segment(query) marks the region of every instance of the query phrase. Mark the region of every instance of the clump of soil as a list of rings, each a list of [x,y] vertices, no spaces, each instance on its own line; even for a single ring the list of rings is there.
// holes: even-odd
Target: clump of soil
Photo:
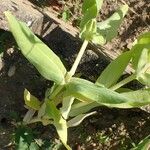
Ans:
[[[138,109],[128,109],[124,110],[116,109],[109,109],[104,107],[100,107],[99,109],[98,107],[98,114],[86,119],[81,125],[75,128],[73,128],[69,130],[71,135],[69,139],[70,144],[77,142],[76,143],[76,147],[78,147],[77,150],[83,149],[84,150],[92,150],[90,149],[98,150],[102,149],[103,150],[111,150],[122,149],[127,150],[133,148],[133,144],[138,144],[138,142],[150,134],[149,130],[150,122],[150,115],[147,113]]]

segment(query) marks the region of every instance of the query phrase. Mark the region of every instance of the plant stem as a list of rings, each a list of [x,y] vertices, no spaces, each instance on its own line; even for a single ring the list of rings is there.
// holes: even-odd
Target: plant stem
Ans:
[[[86,40],[85,39],[80,50],[74,63],[69,73],[71,77],[74,75],[76,70],[83,55],[88,44],[88,41]]]
[[[115,90],[130,82],[136,78],[136,74],[133,74],[131,75],[118,83],[115,85],[109,88],[112,90]]]

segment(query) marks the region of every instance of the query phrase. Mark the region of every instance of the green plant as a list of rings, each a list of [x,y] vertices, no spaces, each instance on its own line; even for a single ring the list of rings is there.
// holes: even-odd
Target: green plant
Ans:
[[[60,143],[62,142],[57,142],[57,143],[52,141],[49,139],[40,139],[34,138],[38,136],[36,135],[38,134],[34,133],[36,131],[33,131],[29,128],[25,126],[21,125],[19,125],[15,131],[14,137],[15,149],[18,150],[56,150],[60,148],[62,144]]]
[[[138,145],[131,149],[132,150],[149,150],[150,146],[150,135],[149,135],[146,137],[137,144]]]
[[[70,19],[71,15],[71,14],[70,10],[66,7],[64,7],[64,9],[60,15],[61,18],[66,22]]]
[[[130,108],[139,107],[150,104],[150,87],[149,89],[150,81],[150,74],[149,70],[150,64],[150,58],[149,54],[150,46],[150,33],[146,33],[139,37],[130,51],[128,51],[122,54],[109,64],[99,77],[95,83],[93,83],[84,79],[73,77],[83,54],[89,42],[103,45],[117,35],[117,29],[119,26],[128,9],[128,5],[124,5],[109,18],[103,22],[97,23],[96,17],[102,5],[103,1],[101,0],[85,0],[82,7],[83,17],[80,25],[81,31],[80,36],[84,41],[76,59],[70,71],[67,72],[59,57],[54,54],[40,39],[36,37],[24,23],[16,20],[9,12],[4,12],[8,20],[10,28],[23,54],[36,68],[44,78],[54,81],[54,85],[46,91],[44,100],[40,101],[35,97],[25,88],[24,95],[25,103],[27,107],[28,111],[23,120],[26,124],[37,122],[41,122],[45,125],[52,124],[56,127],[57,132],[62,142],[68,150],[71,149],[67,144],[67,128],[78,125],[82,120],[90,115],[95,114],[95,112],[86,113],[90,110],[95,107],[103,105],[110,107],[123,108]],[[135,79],[146,85],[146,87],[137,91],[133,91],[125,88],[121,90],[121,87]],[[134,70],[133,74],[119,82],[117,82],[130,62],[132,65]],[[62,105],[61,109],[56,106],[61,103]],[[35,116],[35,112],[37,112],[37,116]]]

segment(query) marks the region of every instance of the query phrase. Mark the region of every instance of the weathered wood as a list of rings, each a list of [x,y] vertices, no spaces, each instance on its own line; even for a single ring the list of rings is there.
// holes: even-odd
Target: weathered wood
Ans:
[[[55,28],[59,26],[61,26],[64,31],[68,32],[74,36],[76,35],[78,31],[76,29],[62,21],[55,16],[54,13],[46,12],[44,10],[40,10],[37,6],[33,5],[32,3],[27,0],[1,0],[0,5],[0,28],[5,30],[9,30],[7,22],[4,15],[4,12],[9,10],[10,11],[11,11],[13,15],[14,15],[20,20],[27,23],[27,24],[33,31],[33,32],[42,37],[46,35],[46,33],[51,31]]]
[[[33,4],[26,0],[1,0],[0,3],[0,27],[1,29],[8,30],[8,24],[5,18],[4,13],[4,12],[9,10],[10,11],[11,11],[13,15],[14,15],[20,20],[27,23],[29,27],[31,27],[34,32],[38,34],[41,34],[39,33],[41,26],[42,28],[42,22],[43,14],[42,14],[37,10],[36,9]]]

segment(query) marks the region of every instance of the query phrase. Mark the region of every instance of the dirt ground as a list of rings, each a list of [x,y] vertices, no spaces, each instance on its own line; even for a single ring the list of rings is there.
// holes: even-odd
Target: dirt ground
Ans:
[[[80,126],[69,129],[69,143],[74,150],[128,150],[148,135],[150,135],[150,114],[144,110],[138,109],[128,109],[124,110],[116,109],[110,109],[105,107],[101,107],[96,109],[98,113],[97,114],[86,119]],[[16,127],[14,124],[22,119],[26,111],[24,107],[23,94],[24,89],[26,88],[34,95],[41,99],[43,98],[46,88],[51,86],[51,82],[47,81],[41,77],[35,69],[20,53],[17,48],[12,36],[8,32],[7,39],[2,43],[5,43],[3,48],[5,49],[4,55],[1,61],[0,78],[0,150],[9,150],[13,149],[13,134]],[[146,31],[150,31],[150,0],[124,0],[130,5],[130,9],[122,25],[119,30],[119,36],[105,46],[107,48],[119,53],[120,51],[130,47],[130,43],[134,41],[138,35]],[[71,39],[68,34],[62,33],[57,29],[47,36],[46,36],[44,40],[57,55],[64,61],[65,64],[69,69],[76,55],[76,49],[79,49],[81,43]],[[83,59],[77,71],[82,73],[84,78],[88,78],[93,81],[95,79],[108,63],[104,58],[100,58],[89,49]],[[104,0],[104,4],[102,9],[98,18],[104,20],[121,4],[121,0]],[[38,138],[51,138],[54,136],[58,138],[53,127],[38,127],[34,124],[29,127],[33,130],[38,130]],[[79,11],[72,10],[74,5],[70,5],[78,2],[78,9],[80,10],[81,6],[81,0],[69,0],[64,2],[73,13],[75,17],[69,18],[74,23],[81,12]],[[51,0],[52,3],[46,3],[46,7],[51,7],[60,13],[64,9],[64,4],[60,4],[60,2]],[[4,34],[4,31],[0,30],[0,35]]]

